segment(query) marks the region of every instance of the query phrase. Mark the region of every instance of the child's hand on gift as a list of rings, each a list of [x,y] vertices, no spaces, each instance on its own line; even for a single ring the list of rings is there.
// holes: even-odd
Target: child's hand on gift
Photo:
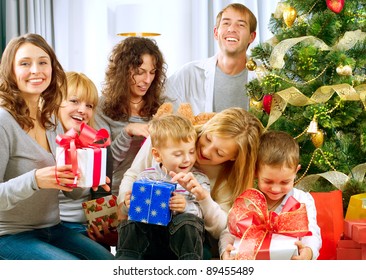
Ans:
[[[101,232],[96,225],[92,224],[91,225],[92,229],[89,229],[87,232],[88,236],[93,240],[99,243],[104,244],[110,246],[116,246],[117,244],[118,238],[118,234],[116,230],[116,229],[111,230],[109,227],[109,223],[104,221],[102,221],[102,225],[103,231]]]
[[[235,258],[235,256],[231,255],[231,251],[235,249],[235,248],[232,244],[228,244],[224,252],[222,253],[221,258],[223,260],[234,260]]]
[[[126,220],[128,217],[129,216],[124,213],[128,213],[130,206],[132,191],[133,190],[126,191],[124,201],[119,204],[118,203],[117,210],[117,217],[118,221]]]
[[[171,211],[175,211],[178,213],[183,213],[186,207],[186,200],[185,196],[182,195],[177,193],[173,192],[173,196],[170,198],[169,203],[169,207]]]
[[[169,175],[172,176],[172,182],[177,182],[188,191],[192,193],[196,198],[197,202],[198,201],[205,199],[208,195],[209,197],[209,192],[202,187],[192,173],[193,172],[183,173],[185,172],[176,173],[170,170]]]
[[[118,221],[127,220],[128,216],[129,215],[124,214],[124,211],[122,209],[124,206],[125,208],[124,203],[120,203],[117,207],[117,219]]]
[[[296,243],[295,241],[295,245],[297,245],[299,254],[298,256],[294,256],[290,259],[295,260],[311,260],[313,255],[312,250],[311,248],[304,245],[301,241],[297,241]]]
[[[130,204],[131,200],[132,190],[130,190],[125,193],[124,204],[127,209],[131,208],[130,207]]]

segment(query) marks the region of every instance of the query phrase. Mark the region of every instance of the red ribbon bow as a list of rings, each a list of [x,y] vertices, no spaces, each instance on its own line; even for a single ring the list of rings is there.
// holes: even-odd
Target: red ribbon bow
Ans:
[[[100,148],[104,148],[110,145],[110,139],[108,131],[105,129],[96,130],[84,123],[82,123],[80,127],[80,134],[73,128],[72,128],[62,135],[57,135],[56,142],[59,146],[64,148],[65,156],[65,163],[72,163],[72,171],[76,178],[78,174],[77,149],[82,148],[93,148],[95,152],[95,156],[100,159],[101,155]],[[94,176],[93,178],[93,182],[99,182],[100,176],[100,172],[93,172]],[[99,167],[100,170],[100,160],[95,161]],[[57,172],[56,174],[56,179],[58,182]],[[98,166],[94,168],[98,171]],[[99,179],[97,178],[99,173]]]
[[[281,234],[293,237],[303,237],[311,234],[308,229],[308,218],[305,204],[299,202],[292,196],[288,198],[280,214],[268,210],[265,196],[258,189],[250,189],[243,192],[235,201],[228,215],[228,227],[230,232],[241,240],[236,258],[245,259],[255,259],[260,249],[269,249],[269,246],[272,233]]]

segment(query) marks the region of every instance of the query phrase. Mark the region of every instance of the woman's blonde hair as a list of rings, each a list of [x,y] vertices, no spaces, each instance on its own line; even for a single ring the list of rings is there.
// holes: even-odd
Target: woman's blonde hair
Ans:
[[[206,133],[210,133],[218,137],[234,139],[238,147],[238,153],[235,160],[225,162],[221,171],[217,178],[215,185],[211,187],[211,196],[218,204],[225,204],[229,208],[237,197],[245,190],[253,186],[255,173],[255,169],[260,138],[263,131],[263,125],[255,116],[243,109],[235,107],[223,110],[217,114],[205,124],[197,128],[199,137]]]
[[[94,113],[98,104],[98,91],[93,81],[84,74],[78,72],[70,71],[66,72],[67,84],[67,96],[65,95],[66,100],[71,96],[76,96],[80,101],[84,101],[93,105],[93,114],[88,124],[90,126],[95,127],[94,118]]]

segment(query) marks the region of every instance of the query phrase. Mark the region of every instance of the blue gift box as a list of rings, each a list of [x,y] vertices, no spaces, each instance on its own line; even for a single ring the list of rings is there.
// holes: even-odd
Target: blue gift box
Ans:
[[[170,222],[171,218],[171,212],[169,208],[169,200],[172,194],[176,188],[176,184],[162,181],[140,180],[133,183],[132,192],[130,206],[128,215],[128,219],[139,222],[153,224],[162,225],[166,226]]]

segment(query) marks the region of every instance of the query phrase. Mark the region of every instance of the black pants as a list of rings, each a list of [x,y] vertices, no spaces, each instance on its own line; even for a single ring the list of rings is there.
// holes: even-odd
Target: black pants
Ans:
[[[116,259],[153,259],[157,260],[170,259],[197,260],[203,258],[204,224],[203,220],[192,214],[182,213],[173,217],[170,223],[166,226],[155,225],[126,220],[121,222],[118,227],[118,242],[116,250]]]

